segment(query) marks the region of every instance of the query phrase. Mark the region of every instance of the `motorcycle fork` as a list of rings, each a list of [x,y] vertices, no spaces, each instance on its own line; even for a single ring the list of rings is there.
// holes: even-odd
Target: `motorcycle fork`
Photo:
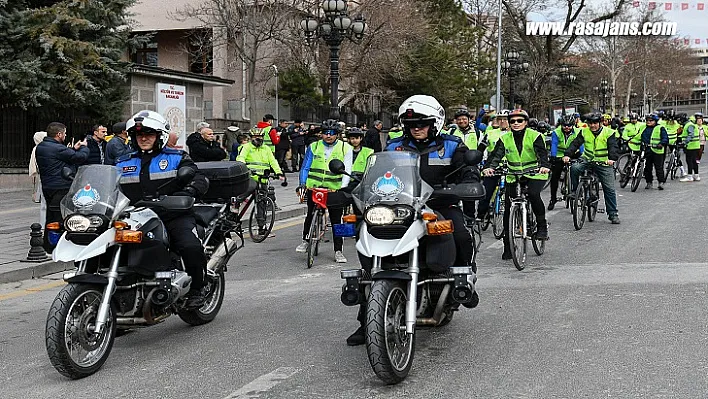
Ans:
[[[417,295],[419,271],[418,250],[418,246],[410,252],[410,260],[408,272],[411,277],[411,279],[408,284],[408,296],[406,306],[405,320],[406,324],[406,334],[413,334],[415,329],[417,314]]]
[[[118,277],[117,269],[118,270],[120,257],[122,250],[122,245],[118,245],[110,266],[107,276],[108,282],[104,291],[100,306],[98,311],[94,333],[97,334],[101,334],[104,327],[107,321],[110,308],[110,304],[111,298],[116,286],[116,281]]]

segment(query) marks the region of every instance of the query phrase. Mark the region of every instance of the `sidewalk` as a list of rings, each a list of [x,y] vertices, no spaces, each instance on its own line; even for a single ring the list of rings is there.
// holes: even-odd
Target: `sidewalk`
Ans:
[[[31,191],[21,189],[17,191],[10,191],[0,195],[0,283],[12,282],[41,277],[66,270],[73,270],[73,263],[66,263],[49,261],[41,263],[31,263],[23,262],[26,258],[30,247],[29,242],[30,225],[39,221],[39,204],[32,203],[31,196]],[[276,201],[281,210],[276,212],[276,221],[305,215],[306,205],[300,204],[295,192],[298,185],[298,178],[296,173],[287,174],[289,185],[283,188],[280,181],[273,181],[272,184],[275,189]],[[246,218],[251,215],[247,213]]]

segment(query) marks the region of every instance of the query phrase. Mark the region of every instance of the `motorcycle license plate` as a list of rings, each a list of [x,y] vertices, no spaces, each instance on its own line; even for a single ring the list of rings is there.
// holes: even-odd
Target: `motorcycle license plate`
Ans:
[[[342,224],[333,224],[333,231],[335,237],[353,237],[356,235],[355,224],[349,223]]]

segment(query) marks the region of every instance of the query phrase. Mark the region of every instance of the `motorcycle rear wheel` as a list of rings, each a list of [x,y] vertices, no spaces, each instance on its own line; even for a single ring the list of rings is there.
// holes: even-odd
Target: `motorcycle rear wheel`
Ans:
[[[372,285],[367,305],[366,343],[368,358],[375,374],[385,383],[389,385],[399,383],[407,377],[413,362],[415,347],[415,334],[407,334],[405,330],[405,313],[407,296],[405,282],[390,280],[376,280]]]
[[[207,277],[207,286],[208,290],[206,303],[201,307],[197,309],[185,309],[178,312],[179,317],[185,322],[193,326],[203,325],[213,321],[219,312],[223,302],[225,289],[225,280],[224,271],[220,270],[214,277]]]
[[[116,312],[115,305],[111,304],[107,321],[100,335],[94,334],[92,328],[95,324],[98,311],[103,296],[104,286],[85,284],[67,284],[56,296],[50,308],[46,323],[45,338],[46,348],[51,363],[60,374],[72,379],[79,379],[92,375],[102,367],[110,354],[116,335]]]

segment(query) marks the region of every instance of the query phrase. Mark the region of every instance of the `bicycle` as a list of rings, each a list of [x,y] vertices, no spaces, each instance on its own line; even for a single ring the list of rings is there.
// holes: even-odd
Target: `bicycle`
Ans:
[[[249,218],[249,235],[254,243],[258,243],[262,242],[269,236],[272,231],[275,220],[275,203],[269,196],[268,192],[270,186],[269,179],[277,179],[277,176],[274,177],[270,175],[270,171],[266,170],[263,174],[252,174],[258,177],[254,191],[247,191],[246,195],[234,198],[232,205],[233,213],[238,212],[238,216],[237,221],[240,225],[251,203],[255,203],[255,205],[251,210]]]
[[[664,184],[669,177],[672,181],[676,179],[676,172],[683,167],[680,157],[680,149],[685,147],[682,143],[678,140],[669,153],[666,164],[666,170],[664,180]]]
[[[515,266],[520,271],[524,269],[527,256],[527,243],[530,239],[535,253],[540,256],[545,252],[545,240],[536,239],[537,227],[538,227],[528,199],[528,191],[523,176],[536,174],[536,172],[512,172],[507,169],[502,171],[505,175],[518,177],[516,188],[516,197],[511,199],[509,228],[507,232],[512,252],[512,259]]]
[[[598,210],[599,196],[599,181],[592,168],[586,168],[583,173],[579,178],[579,182],[575,194],[573,209],[573,222],[576,230],[581,230],[584,225],[586,215],[589,222],[596,220],[596,215]],[[595,161],[585,161],[592,165],[607,166],[607,163]]]
[[[630,160],[625,167],[625,177],[620,182],[620,187],[625,188],[631,179],[630,190],[635,193],[643,177],[644,171],[646,164],[646,144],[642,143],[638,154],[633,154]]]
[[[486,231],[491,224],[494,236],[497,240],[502,238],[504,234],[503,226],[504,206],[505,175],[499,174],[500,179],[498,184],[495,189],[495,193],[492,197],[492,204],[488,209],[487,213],[484,217],[484,220],[482,224],[482,230]]]
[[[570,164],[564,164],[561,172],[560,183],[560,192],[566,209],[570,208],[571,204],[571,198],[570,194],[571,188],[571,183]]]
[[[318,255],[319,249],[319,243],[324,240],[327,227],[327,220],[326,216],[328,189],[314,188],[310,190],[315,207],[315,208],[307,238],[307,269],[310,269],[314,263],[314,257]],[[303,202],[307,191],[303,191],[301,195],[301,202]]]
[[[481,222],[479,219],[473,218],[463,214],[465,225],[471,236],[472,237],[474,253],[473,254],[472,261],[474,262],[478,253],[482,243],[481,232]]]

